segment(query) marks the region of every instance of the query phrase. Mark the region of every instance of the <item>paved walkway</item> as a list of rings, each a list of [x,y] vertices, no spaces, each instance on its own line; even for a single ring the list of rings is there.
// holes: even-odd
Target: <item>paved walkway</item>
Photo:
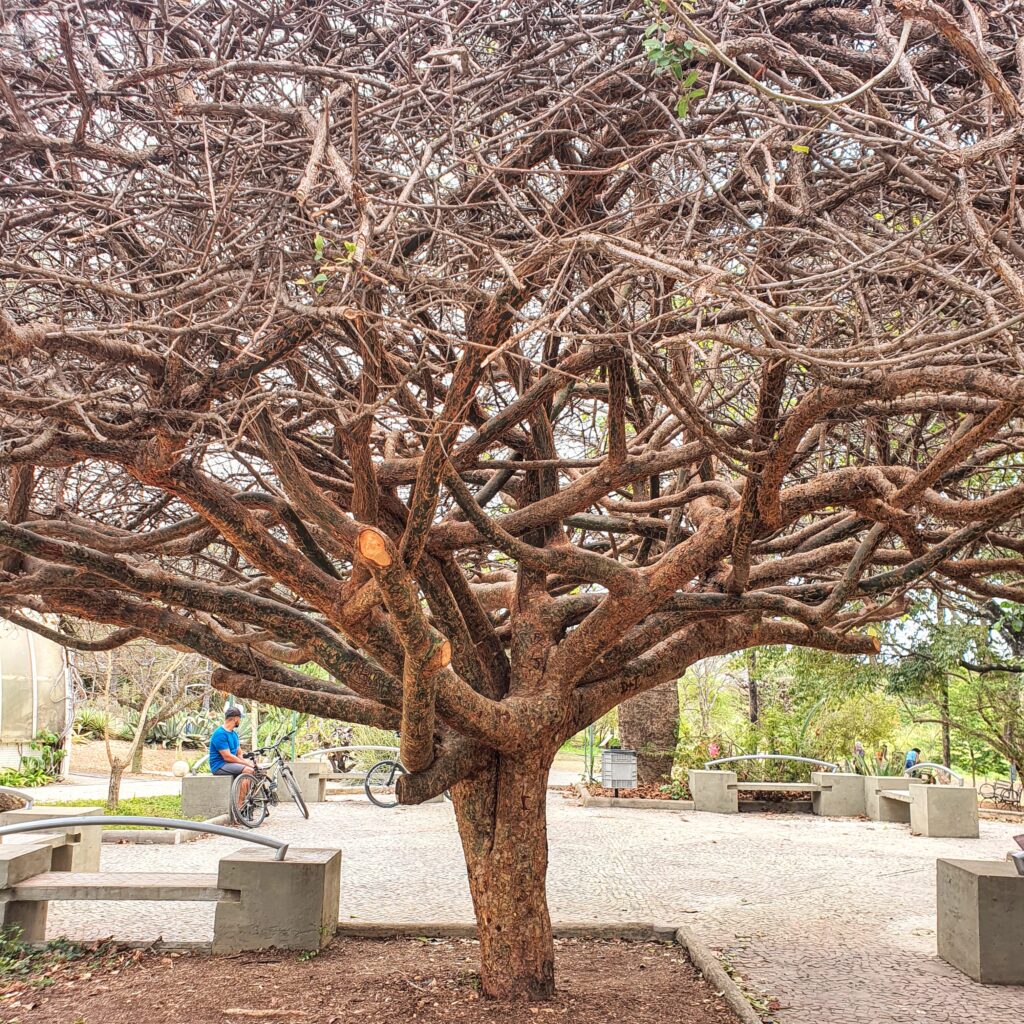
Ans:
[[[553,919],[563,922],[650,921],[688,924],[723,954],[751,989],[779,1002],[775,1018],[782,1024],[820,1024],[831,1019],[868,1024],[902,1024],[917,1020],[935,1024],[1016,1024],[1024,1018],[1024,988],[991,988],[974,984],[935,958],[934,879],[936,856],[1003,859],[1019,825],[982,821],[980,840],[943,840],[911,837],[906,826],[801,816],[707,814],[579,807],[556,792],[549,795],[551,862],[548,887]],[[263,831],[302,845],[343,847],[342,920],[392,922],[472,921],[471,907],[453,812],[448,804],[381,810],[356,797],[313,806],[308,823],[290,807],[277,809]],[[212,906],[205,904],[66,904],[51,905],[50,933],[83,937],[202,939],[212,935]],[[215,870],[218,858],[238,844],[211,838],[176,847],[104,846],[102,858],[106,870]]]
[[[108,789],[108,778],[104,776],[77,774],[72,774],[65,781],[32,788],[23,788],[22,791],[31,794],[36,804],[43,805],[56,801],[67,801],[81,799],[97,800],[101,806],[105,802]],[[169,776],[165,778],[139,778],[127,777],[122,779],[120,794],[122,798],[138,796],[175,795],[180,794],[181,784],[179,779]]]

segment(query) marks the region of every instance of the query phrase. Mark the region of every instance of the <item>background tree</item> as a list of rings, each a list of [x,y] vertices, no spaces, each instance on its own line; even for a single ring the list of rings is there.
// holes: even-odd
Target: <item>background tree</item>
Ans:
[[[192,668],[188,663],[198,660],[183,653],[168,651],[153,644],[136,642],[101,654],[81,655],[84,663],[79,667],[90,676],[94,694],[100,698],[104,718],[103,731],[104,746],[110,769],[106,806],[110,810],[116,810],[124,772],[135,765],[136,756],[142,749],[149,724],[170,716],[184,705],[187,693],[185,680],[191,678],[191,672],[182,672],[182,668]],[[138,716],[131,729],[128,752],[118,755],[111,744],[112,699],[124,708],[138,705]],[[175,709],[164,716],[168,708]]]
[[[547,998],[554,989],[553,946],[545,896],[547,771],[561,742],[626,699],[678,678],[698,659],[773,643],[869,654],[879,645],[865,627],[903,612],[911,590],[935,585],[1022,601],[1020,451],[1024,266],[1020,244],[1020,15],[1013,6],[951,9],[928,0],[877,4],[720,6],[701,13],[620,1],[285,2],[263,8],[216,0],[195,6],[4,4],[0,47],[0,277],[0,459],[6,519],[0,522],[0,611],[17,622],[25,608],[108,624],[107,648],[140,635],[215,661],[214,686],[265,703],[401,730],[402,802],[415,803],[451,787],[480,934],[484,993]],[[326,682],[296,671],[310,661],[325,669]]]
[[[675,678],[625,701],[619,708],[618,719],[620,736],[623,747],[637,750],[637,781],[642,785],[661,785],[671,781],[673,764],[679,737],[680,710],[679,683]]]

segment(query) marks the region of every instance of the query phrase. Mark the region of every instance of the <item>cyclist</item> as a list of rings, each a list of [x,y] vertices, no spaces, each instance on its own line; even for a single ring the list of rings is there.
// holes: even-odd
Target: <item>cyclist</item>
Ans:
[[[209,766],[212,774],[234,776],[241,775],[252,776],[254,771],[252,762],[239,757],[240,741],[237,731],[241,721],[242,712],[238,707],[225,708],[224,725],[215,730],[211,737],[209,745]],[[241,794],[243,798],[248,787],[244,786]]]

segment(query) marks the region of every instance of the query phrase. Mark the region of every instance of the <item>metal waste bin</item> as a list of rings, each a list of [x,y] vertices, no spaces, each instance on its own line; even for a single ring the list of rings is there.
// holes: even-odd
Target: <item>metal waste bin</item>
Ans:
[[[601,781],[602,789],[614,789],[616,796],[619,789],[635,789],[637,785],[637,754],[635,750],[615,749],[607,749],[602,752]]]

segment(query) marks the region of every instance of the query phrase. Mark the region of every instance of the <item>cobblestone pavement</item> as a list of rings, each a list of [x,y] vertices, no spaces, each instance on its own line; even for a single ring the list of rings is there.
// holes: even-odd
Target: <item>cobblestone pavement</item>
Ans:
[[[556,792],[549,795],[551,861],[548,892],[554,921],[637,921],[681,923],[694,929],[733,965],[749,989],[778,1001],[779,1024],[818,1024],[830,1020],[872,1024],[905,1024],[919,1019],[934,1024],[1018,1024],[1024,1017],[1024,989],[976,985],[935,957],[934,859],[941,856],[1003,859],[1020,824],[982,821],[980,840],[942,840],[910,836],[907,826],[796,815],[734,815],[579,807]],[[303,846],[340,846],[344,849],[341,920],[383,922],[472,921],[471,907],[454,817],[449,804],[382,810],[357,797],[313,806],[307,823],[290,806],[277,809],[263,831]],[[49,932],[81,937],[204,939],[212,934],[212,906],[205,904],[52,904]],[[101,863],[106,870],[214,871],[218,858],[238,845],[232,840],[210,838],[179,846],[104,846]]]

